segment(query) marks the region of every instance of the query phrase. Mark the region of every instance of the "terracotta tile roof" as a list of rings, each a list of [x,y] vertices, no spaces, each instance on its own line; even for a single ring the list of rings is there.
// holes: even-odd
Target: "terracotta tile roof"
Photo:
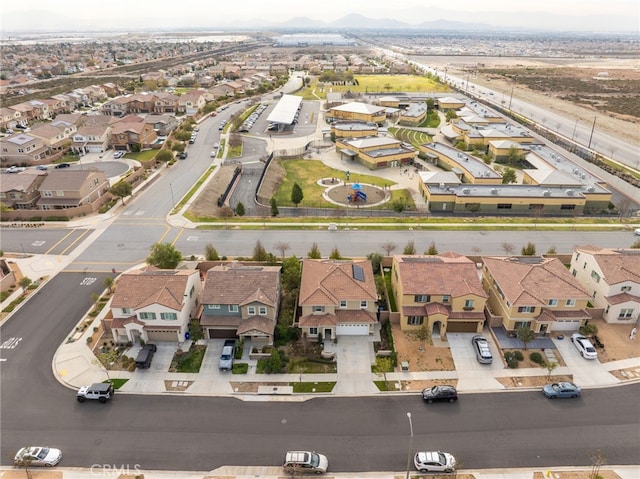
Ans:
[[[483,312],[465,311],[452,311],[447,321],[463,320],[467,321],[471,320],[480,321],[484,321],[485,317]]]
[[[0,184],[0,191],[5,192],[14,191],[25,192],[34,187],[34,183],[43,181],[46,172],[35,170],[28,170],[15,174],[2,174]]]
[[[592,255],[604,275],[604,280],[607,284],[612,285],[628,281],[640,284],[640,251],[636,249],[614,249],[598,248],[589,244],[587,247],[576,248],[576,252],[584,252]]]
[[[143,326],[146,324],[142,321],[138,320],[136,316],[131,316],[133,317],[123,318],[113,318],[111,322],[111,328],[122,328],[127,324],[134,323]]]
[[[429,315],[440,314],[451,315],[451,308],[448,306],[441,303],[437,303],[433,302],[435,303],[430,303],[426,304],[424,308],[426,313]]]
[[[376,315],[369,311],[361,309],[353,310],[341,309],[336,311],[335,313],[337,324],[350,323],[361,323],[374,324],[377,322]]]
[[[373,301],[377,300],[377,294],[371,262],[367,260],[345,261],[305,259],[303,261],[299,300],[299,305],[338,305],[341,300],[362,300]],[[354,277],[354,266],[361,269],[363,282]]]
[[[578,310],[556,310],[549,308],[542,308],[542,313],[535,319],[538,321],[547,321],[570,320],[587,320],[592,318],[592,315],[588,312],[582,309]]]
[[[208,269],[203,289],[202,298],[202,304],[220,304],[241,305],[256,301],[269,306],[276,307],[278,302],[280,266],[247,266],[221,265]]]
[[[335,315],[327,314],[311,314],[313,315],[301,316],[298,320],[299,327],[325,327],[335,326],[337,323],[337,319]]]
[[[242,320],[241,316],[213,316],[201,315],[200,320],[200,324],[203,326],[216,327],[238,327]]]
[[[610,296],[606,298],[609,304],[620,304],[628,302],[633,302],[640,303],[640,297],[635,295],[630,294],[626,292],[622,292],[624,293],[619,293],[615,295]]]
[[[256,330],[265,334],[273,335],[276,323],[275,321],[265,317],[261,316],[255,316],[242,321],[238,327],[237,332],[238,335],[245,334],[250,332]]]
[[[118,281],[111,305],[112,308],[123,308],[140,309],[153,304],[157,304],[176,311],[181,311],[189,279],[193,275],[198,275],[197,271],[191,270],[140,270],[123,274]]]
[[[498,285],[512,306],[524,305],[531,306],[546,306],[549,299],[590,299],[591,297],[557,258],[527,257],[510,256],[512,257],[483,257],[484,265]]]
[[[398,265],[400,282],[402,282],[403,294],[408,295],[424,294],[437,295],[449,295],[455,298],[466,295],[473,294],[483,298],[487,297],[482,285],[474,262],[467,257],[451,252],[447,252],[437,255],[394,255],[394,264]]]
[[[106,179],[103,172],[96,169],[76,170],[71,170],[67,169],[63,170],[54,169],[50,171],[40,187],[40,191],[79,191],[89,178],[96,176],[103,183]]]

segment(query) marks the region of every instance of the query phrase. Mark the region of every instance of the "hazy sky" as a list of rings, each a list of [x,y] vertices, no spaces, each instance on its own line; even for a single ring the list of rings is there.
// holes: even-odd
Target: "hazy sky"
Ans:
[[[3,3],[2,16],[16,12],[39,11],[49,11],[74,19],[86,19],[91,22],[101,17],[103,23],[111,25],[117,18],[124,25],[136,20],[147,27],[159,20],[164,27],[173,22],[183,28],[190,17],[193,24],[199,26],[206,20],[219,25],[228,24],[238,20],[260,20],[271,23],[282,22],[298,16],[305,16],[315,20],[332,21],[350,13],[360,13],[371,18],[390,18],[414,24],[419,22],[440,19],[470,21],[466,13],[478,12],[484,15],[476,17],[485,23],[490,13],[524,13],[519,18],[526,23],[528,13],[545,13],[550,16],[563,15],[597,16],[607,20],[611,30],[617,30],[622,26],[636,30],[640,13],[639,0],[460,0],[445,2],[437,2],[414,0],[324,0],[320,2],[299,0],[242,0],[238,2],[221,0],[153,1],[110,0],[103,2],[92,0],[65,0],[59,3],[48,0],[17,0]],[[544,23],[540,16],[531,17],[531,22]]]

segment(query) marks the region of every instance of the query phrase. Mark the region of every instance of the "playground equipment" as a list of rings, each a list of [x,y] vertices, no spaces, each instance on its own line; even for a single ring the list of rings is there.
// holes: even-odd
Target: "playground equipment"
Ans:
[[[354,183],[351,187],[353,193],[348,195],[347,199],[349,203],[357,202],[359,200],[366,202],[367,200],[367,194],[362,191],[362,187],[359,183]]]

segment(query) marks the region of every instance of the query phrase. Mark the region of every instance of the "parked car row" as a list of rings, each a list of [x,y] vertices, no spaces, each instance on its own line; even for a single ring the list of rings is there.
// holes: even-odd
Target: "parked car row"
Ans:
[[[248,132],[253,126],[255,122],[266,109],[268,105],[264,104],[260,104],[245,120],[237,131],[242,132]]]

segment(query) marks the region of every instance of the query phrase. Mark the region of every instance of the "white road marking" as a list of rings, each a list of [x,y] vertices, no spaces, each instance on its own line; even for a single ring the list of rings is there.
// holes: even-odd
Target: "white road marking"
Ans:
[[[85,286],[87,286],[92,284],[98,279],[94,277],[86,277],[81,281],[80,285]]]
[[[16,347],[21,340],[22,338],[11,337],[5,341],[0,345],[0,349],[12,349]]]

